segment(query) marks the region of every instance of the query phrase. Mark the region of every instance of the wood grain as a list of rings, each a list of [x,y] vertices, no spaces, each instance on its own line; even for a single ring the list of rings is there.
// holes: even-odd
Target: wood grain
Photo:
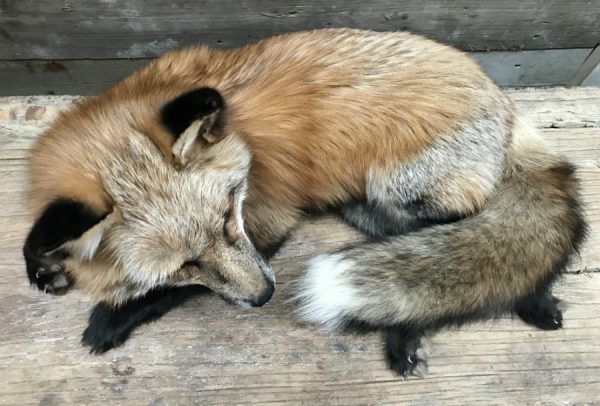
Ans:
[[[380,335],[351,336],[332,333],[295,322],[290,281],[303,270],[305,261],[316,253],[331,250],[362,237],[331,217],[307,221],[292,237],[272,263],[278,275],[277,294],[265,308],[248,310],[232,307],[210,294],[198,297],[156,323],[139,328],[124,346],[100,356],[92,356],[78,343],[92,302],[78,291],[59,298],[46,295],[28,288],[20,248],[30,223],[23,206],[26,157],[31,144],[57,111],[78,98],[70,96],[0,98],[0,309],[0,403],[12,405],[113,404],[183,405],[194,404],[408,404],[420,405],[507,404],[600,404],[600,273],[592,272],[600,268],[600,89],[550,89],[509,91],[519,106],[535,119],[553,148],[565,153],[579,165],[584,181],[583,192],[592,229],[590,242],[572,269],[557,286],[556,293],[567,303],[565,329],[555,332],[541,332],[509,317],[435,335],[430,341],[432,355],[427,378],[403,381],[386,369],[384,362]]]
[[[503,50],[577,48],[594,48],[600,36],[600,8],[597,1],[583,0],[459,0],[446,0],[425,2],[382,0],[367,1],[359,0],[337,1],[315,0],[300,2],[288,0],[252,0],[241,2],[178,0],[111,0],[95,1],[75,0],[53,1],[48,0],[26,1],[2,0],[0,4],[0,60],[33,59],[99,59],[152,57],[172,48],[201,42],[214,46],[235,47],[269,35],[312,28],[349,27],[383,30],[411,30],[467,50]]]

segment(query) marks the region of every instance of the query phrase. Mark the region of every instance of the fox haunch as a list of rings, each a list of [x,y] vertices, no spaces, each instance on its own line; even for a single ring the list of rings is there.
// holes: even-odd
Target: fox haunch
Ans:
[[[230,51],[196,47],[167,53],[95,97],[85,99],[62,114],[37,141],[31,155],[29,204],[36,221],[24,246],[29,279],[37,288],[60,294],[74,284],[103,301],[93,326],[109,326],[121,338],[134,324],[119,325],[119,320],[156,318],[178,302],[178,290],[187,285],[206,285],[227,301],[242,306],[262,306],[273,294],[274,274],[262,254],[273,253],[310,207],[317,210],[335,207],[346,221],[374,238],[372,242],[315,258],[297,284],[302,317],[335,328],[357,325],[386,331],[389,365],[400,373],[417,372],[424,364],[419,337],[444,326],[514,311],[526,321],[544,328],[559,328],[562,318],[549,288],[585,235],[575,176],[571,164],[547,151],[507,98],[468,56],[456,50],[413,34],[331,29],[281,35]],[[121,341],[108,334],[86,334],[86,343],[103,350]]]

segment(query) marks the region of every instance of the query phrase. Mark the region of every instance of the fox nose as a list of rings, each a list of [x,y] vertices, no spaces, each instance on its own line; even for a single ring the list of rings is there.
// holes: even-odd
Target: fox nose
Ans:
[[[261,292],[261,293],[256,300],[252,302],[252,306],[255,307],[260,307],[267,303],[271,298],[275,290],[275,287],[273,283],[269,283],[268,287]]]

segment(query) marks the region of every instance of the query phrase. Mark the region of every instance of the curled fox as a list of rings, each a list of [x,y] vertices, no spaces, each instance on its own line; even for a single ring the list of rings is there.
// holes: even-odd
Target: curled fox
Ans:
[[[198,47],[167,53],[96,97],[87,98],[62,114],[37,142],[30,156],[30,208],[36,219],[23,248],[30,282],[46,292],[61,293],[73,285],[84,288],[102,302],[93,312],[83,340],[98,352],[119,344],[136,323],[156,317],[191,293],[187,285],[205,285],[233,304],[258,307],[269,300],[274,290],[274,275],[264,257],[273,253],[307,210],[335,210],[348,222],[373,238],[369,242],[315,257],[296,285],[301,317],[336,329],[357,325],[386,332],[389,367],[403,374],[419,372],[425,365],[420,337],[442,327],[514,311],[527,322],[546,329],[560,328],[562,317],[549,288],[586,235],[573,165],[546,150],[534,131],[523,122],[510,101],[466,54],[414,34],[327,29],[278,36],[230,51]]]

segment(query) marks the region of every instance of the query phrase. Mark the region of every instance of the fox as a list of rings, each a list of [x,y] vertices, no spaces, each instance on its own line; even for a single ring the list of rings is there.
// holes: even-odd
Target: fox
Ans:
[[[236,306],[255,307],[267,304],[275,290],[275,275],[268,261],[308,214],[332,212],[367,236],[367,241],[315,256],[293,285],[298,318],[339,331],[358,329],[384,332],[387,365],[402,376],[422,374],[428,365],[423,338],[443,328],[514,313],[531,325],[550,330],[562,327],[562,311],[550,288],[587,236],[575,167],[566,159],[550,151],[522,113],[467,54],[410,32],[380,32],[345,28],[313,30],[279,35],[231,50],[197,46],[168,52],[97,95],[82,100],[61,114],[37,140],[30,153],[28,205],[34,222],[22,248],[30,283],[46,293],[63,294],[73,287],[84,290],[98,301],[82,340],[94,352],[104,352],[122,343],[135,326],[157,318],[206,287]]]

